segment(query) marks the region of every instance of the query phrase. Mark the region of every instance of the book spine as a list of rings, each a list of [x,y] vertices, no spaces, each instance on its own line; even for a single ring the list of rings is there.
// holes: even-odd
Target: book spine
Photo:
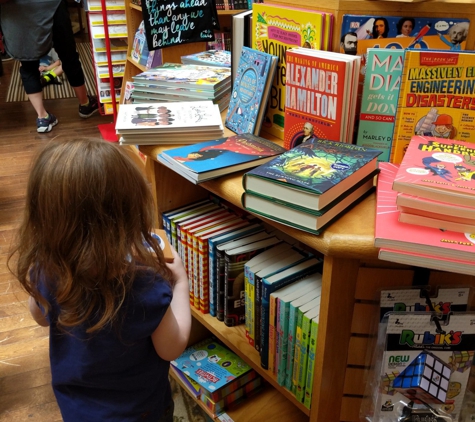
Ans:
[[[162,214],[162,221],[163,229],[164,229],[168,240],[171,245],[172,243],[170,228],[170,221],[167,215],[166,214]]]
[[[210,308],[209,312],[211,316],[216,317],[217,290],[216,281],[216,265],[217,267],[215,256],[215,248],[214,243],[210,240],[208,240],[208,256],[209,278],[209,306]]]
[[[254,278],[255,280],[254,273],[249,269],[248,278],[248,313],[247,318],[249,318],[249,333],[248,340],[250,345],[254,347],[255,343],[255,293]]]
[[[296,397],[299,402],[303,403],[304,399],[306,375],[308,358],[308,353],[310,330],[310,326],[311,320],[304,314],[302,318],[302,333],[301,344],[300,351],[301,349],[299,364],[296,393]]]
[[[192,264],[193,286],[194,290],[193,295],[193,304],[196,310],[200,310],[200,286],[199,263],[199,253],[198,240],[195,235],[191,235],[192,251]]]
[[[310,343],[308,355],[308,360],[306,386],[305,390],[304,405],[310,410],[313,389],[313,385],[315,362],[316,348],[317,344],[318,326],[318,319],[312,319],[311,325],[310,338],[309,343]]]
[[[171,243],[172,245],[177,251],[178,252],[177,238],[176,227],[176,222],[173,222],[172,220],[170,229],[171,233]]]
[[[298,382],[298,372],[300,363],[301,353],[301,340],[302,336],[301,317],[297,322],[294,350],[294,356],[292,374],[292,380],[290,392],[296,395],[297,386]]]
[[[238,258],[225,255],[224,308],[224,321],[226,325],[232,327],[240,324],[244,322],[244,278],[243,274],[245,261],[249,259],[249,254],[243,254]]]
[[[251,381],[259,378],[257,374],[253,369],[245,374],[236,379],[232,382],[220,388],[217,391],[211,392],[201,387],[201,394],[205,395],[215,402],[220,400],[238,389]]]
[[[278,317],[279,323],[277,334],[277,343],[276,348],[278,352],[276,355],[276,364],[275,362],[277,380],[278,384],[282,386],[285,384],[285,380],[287,360],[287,351],[288,323],[288,304],[279,299],[278,301],[279,307]]]
[[[208,257],[208,241],[198,238],[198,253],[199,295],[199,308],[202,313],[205,314],[210,312],[210,286],[209,281],[210,267]]]
[[[215,260],[216,264],[216,286],[217,290],[216,313],[217,320],[224,321],[224,294],[225,268],[225,264],[224,251],[216,250],[216,256]]]
[[[269,303],[269,315],[268,338],[269,338],[268,343],[268,367],[270,372],[275,373],[275,365],[276,343],[276,332],[277,326],[276,317],[277,311],[276,306],[276,302],[275,298],[271,295]]]
[[[195,290],[195,280],[193,264],[193,251],[192,236],[188,233],[184,233],[185,237],[184,248],[183,252],[185,259],[184,263],[186,268],[190,284],[190,306],[194,306]]]
[[[297,323],[297,311],[299,310],[290,304],[289,305],[289,316],[288,318],[289,322],[288,326],[287,349],[287,358],[285,374],[285,386],[290,392],[292,389],[292,383],[293,367],[295,347],[295,343]]]
[[[254,279],[255,287],[255,297],[254,308],[255,310],[254,327],[255,338],[254,343],[255,349],[260,352],[261,342],[261,308],[262,286],[262,277],[255,275]]]

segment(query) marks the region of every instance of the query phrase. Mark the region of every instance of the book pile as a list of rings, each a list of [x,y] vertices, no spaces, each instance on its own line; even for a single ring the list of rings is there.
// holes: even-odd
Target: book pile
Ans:
[[[231,85],[231,71],[229,67],[206,66],[199,65],[166,63],[162,65],[154,67],[132,77],[134,86],[131,94],[134,103],[151,102],[178,102],[185,101],[187,102],[209,100],[218,105],[221,112],[229,105]]]
[[[187,348],[180,357],[171,362],[171,374],[179,379],[192,395],[203,402],[213,416],[216,417],[224,412],[231,405],[259,391],[262,384],[262,379],[253,369],[234,353],[212,337]]]
[[[304,143],[284,153],[270,161],[244,174],[243,179],[244,193],[242,197],[242,205],[249,211],[286,225],[294,227],[318,235],[331,222],[373,190],[373,180],[377,172],[377,158],[381,151],[345,143],[322,140],[312,140]]]
[[[181,56],[181,60],[183,64],[189,64],[205,66],[231,67],[231,52],[226,50],[207,50],[205,51],[184,56]]]
[[[475,145],[462,141],[420,136],[413,136],[401,164],[380,163],[380,173],[377,188],[377,207],[375,227],[375,246],[380,248],[379,257],[386,260],[454,272],[475,275],[474,259],[475,255],[475,190]]]
[[[120,137],[120,144],[144,145],[149,144],[188,144],[205,139],[214,139],[224,136],[221,116],[218,106],[209,101],[198,101],[196,102],[162,103],[122,104],[119,109],[115,126],[116,132]]]
[[[247,133],[181,147],[166,150],[157,156],[158,161],[170,168],[195,184],[234,172],[255,167],[268,161],[277,155],[285,152],[284,148],[266,139]]]

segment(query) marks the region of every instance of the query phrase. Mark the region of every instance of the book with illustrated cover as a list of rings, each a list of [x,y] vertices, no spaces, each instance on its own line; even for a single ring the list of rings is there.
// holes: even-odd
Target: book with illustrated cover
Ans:
[[[410,142],[394,181],[393,189],[399,192],[419,196],[438,201],[443,201],[460,205],[475,207],[475,143],[427,136],[413,136]]]
[[[231,52],[226,50],[207,50],[202,52],[181,56],[181,60],[183,64],[189,64],[211,66],[224,67],[231,68]]]
[[[264,131],[284,140],[284,108],[286,104],[286,78],[289,73],[285,71],[287,64],[285,54],[287,49],[294,47],[305,47],[309,49],[324,50],[331,50],[330,43],[333,20],[333,15],[321,11],[280,5],[268,3],[253,3],[252,8],[252,24],[254,28],[252,36],[252,47],[256,50],[278,55],[278,67],[267,107],[264,125]]]
[[[313,142],[307,142],[287,151],[270,161],[244,174],[243,179],[243,187],[246,192],[267,196],[296,205],[317,211],[322,209],[349,189],[377,169],[377,157],[382,153],[378,150],[360,147],[355,145],[324,140],[317,140]]]
[[[251,49],[243,45],[233,85],[228,111],[225,122],[225,126],[237,133],[252,133],[259,136],[265,112],[265,108],[270,91],[277,63],[277,56]]]
[[[375,233],[375,241],[374,246],[378,248],[393,249],[410,253],[423,254],[458,260],[473,260],[475,256],[475,234],[444,231],[433,228],[403,223],[398,221],[399,213],[396,203],[397,191],[392,189],[393,182],[399,169],[398,165],[387,163],[379,163],[380,171],[378,178],[376,200]],[[431,268],[431,262],[422,260],[420,266]]]
[[[284,147],[290,149],[313,139],[323,139],[348,143],[353,143],[354,124],[356,108],[356,97],[360,60],[359,56],[351,56],[338,53],[301,48],[293,48],[286,51],[286,86],[284,140]]]
[[[280,145],[249,133],[238,134],[229,137],[166,150],[158,155],[158,160],[175,171],[194,183],[197,183],[241,170],[260,165],[285,151]]]
[[[396,117],[394,129],[391,162],[400,164],[411,139],[414,135],[430,136],[446,139],[456,139],[468,142],[474,142],[475,130],[475,86],[473,82],[475,62],[475,52],[470,51],[442,51],[406,50]]]
[[[389,161],[391,149],[393,132],[403,65],[404,50],[398,49],[369,48],[367,53],[366,64],[356,144],[360,146],[379,149],[384,152],[378,157],[378,161]]]

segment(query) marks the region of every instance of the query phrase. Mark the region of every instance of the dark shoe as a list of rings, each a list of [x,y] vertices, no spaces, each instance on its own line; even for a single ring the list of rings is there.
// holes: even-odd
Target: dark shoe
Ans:
[[[62,84],[58,76],[54,75],[49,72],[45,72],[40,76],[42,86],[44,86],[52,84],[58,85],[62,85]]]
[[[57,118],[52,114],[48,112],[48,117],[44,118],[37,118],[37,132],[42,133],[46,133],[51,131],[52,129],[58,122]]]
[[[86,106],[80,105],[79,108],[79,114],[81,118],[88,118],[95,114],[99,111],[99,104],[96,97],[94,96],[88,96],[89,100],[89,104]]]

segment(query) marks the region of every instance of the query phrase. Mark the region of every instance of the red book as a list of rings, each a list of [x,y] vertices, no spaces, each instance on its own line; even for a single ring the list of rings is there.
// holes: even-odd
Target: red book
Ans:
[[[375,247],[395,249],[411,253],[427,254],[451,259],[466,260],[473,260],[475,256],[475,235],[448,231],[442,231],[438,229],[403,223],[398,221],[399,215],[396,203],[397,192],[391,188],[395,177],[399,169],[398,165],[387,163],[380,163],[380,173],[378,177],[375,228]],[[429,266],[424,261],[423,266]]]
[[[475,144],[463,141],[423,136],[413,136],[410,142],[394,181],[393,190],[430,199],[467,206],[475,207]]]

